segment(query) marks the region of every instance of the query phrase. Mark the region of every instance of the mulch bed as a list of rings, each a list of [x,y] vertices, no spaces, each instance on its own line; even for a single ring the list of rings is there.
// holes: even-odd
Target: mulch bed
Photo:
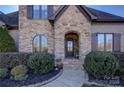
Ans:
[[[120,78],[120,85],[124,87],[124,80],[121,80]]]
[[[0,87],[16,87],[27,86],[33,84],[40,83],[44,81],[46,81],[57,75],[60,71],[62,69],[54,70],[56,69],[53,70],[46,74],[37,74],[32,72],[34,71],[30,70],[29,71],[31,72],[28,72],[28,76],[27,80],[23,81],[16,81],[10,78],[10,76],[7,76],[4,80],[0,80]]]

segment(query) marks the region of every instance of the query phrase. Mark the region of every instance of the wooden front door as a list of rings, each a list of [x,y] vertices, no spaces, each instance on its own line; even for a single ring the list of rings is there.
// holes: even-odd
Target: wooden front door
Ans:
[[[78,58],[79,53],[78,49],[79,51],[79,43],[78,39],[79,41],[78,36],[76,33],[69,33],[65,35],[65,57],[70,58]]]

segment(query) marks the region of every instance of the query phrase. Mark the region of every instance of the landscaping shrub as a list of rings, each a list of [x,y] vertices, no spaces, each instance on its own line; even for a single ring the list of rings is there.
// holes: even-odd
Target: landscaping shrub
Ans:
[[[16,81],[26,80],[27,76],[28,69],[27,66],[23,65],[19,65],[15,67],[11,70],[11,75],[13,76]]]
[[[119,67],[118,62],[115,56],[110,53],[111,52],[104,52],[98,51],[100,52],[92,52],[87,55],[85,59],[84,67],[88,73],[92,75],[97,78],[99,78],[107,76],[108,77],[113,75],[118,68]]]
[[[0,68],[0,80],[4,79],[7,75],[8,73],[8,69],[6,68]]]
[[[34,54],[35,53],[19,53],[19,60],[20,62],[18,63],[25,64],[26,65],[30,56]]]
[[[120,61],[124,62],[124,52],[113,52],[113,55],[117,57],[119,61]]]
[[[116,57],[119,61],[119,63],[120,67],[124,68],[124,53],[116,52],[112,54],[116,56]]]
[[[54,56],[51,54],[46,53],[44,54],[36,54],[32,56],[31,55],[28,62],[28,66],[36,72],[43,74],[47,73],[53,69],[54,67]]]
[[[15,44],[13,39],[9,34],[7,30],[7,29],[0,27],[0,52],[15,52],[16,50]]]
[[[30,55],[33,55],[30,53],[0,53],[0,67],[3,67],[11,69],[12,68],[20,64],[22,64],[26,65]]]
[[[27,79],[28,77],[28,75],[19,74],[21,75],[14,76],[14,80],[19,81],[23,81]]]
[[[15,53],[9,54],[11,53],[0,53],[0,67],[10,68],[14,67],[19,64],[19,56]]]
[[[118,73],[118,77],[119,75],[120,79],[124,80],[124,68],[121,68],[120,66]]]
[[[115,72],[116,76],[119,76],[121,80],[122,78],[124,81],[124,52],[114,52],[113,54],[116,56],[119,61],[119,68],[116,72],[116,74]]]

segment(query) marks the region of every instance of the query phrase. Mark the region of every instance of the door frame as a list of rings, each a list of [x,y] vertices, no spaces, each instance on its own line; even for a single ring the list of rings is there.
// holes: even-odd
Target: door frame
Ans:
[[[74,42],[73,38],[67,38],[69,39],[65,39],[65,57],[68,58],[73,58],[74,56]],[[69,54],[68,51],[68,44],[67,43],[68,41],[72,41],[73,42],[72,49],[72,56],[67,55]]]
[[[79,34],[75,33],[75,32],[70,32],[70,33],[67,33],[65,34],[65,38],[64,38],[64,47],[65,47],[65,58],[76,58],[76,59],[79,59],[79,50],[80,50],[80,45],[79,45]],[[72,40],[73,41],[73,56],[72,57],[69,57],[67,56],[67,41]],[[76,45],[77,45],[77,51],[75,47],[75,40],[76,40]],[[73,35],[75,35],[75,37],[73,37]],[[72,35],[72,36],[71,35]],[[76,38],[76,39],[75,38]],[[75,50],[76,50],[76,51]]]

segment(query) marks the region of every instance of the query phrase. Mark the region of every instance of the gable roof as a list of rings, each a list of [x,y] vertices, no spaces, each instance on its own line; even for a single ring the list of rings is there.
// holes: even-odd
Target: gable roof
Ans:
[[[68,5],[61,5],[54,14],[49,17],[50,20],[53,20],[58,19],[59,16],[63,14],[63,13],[68,7]]]
[[[124,17],[122,17],[108,13],[101,11],[91,8],[85,6],[77,5],[75,6],[80,10],[82,14],[86,16],[90,21],[95,22],[124,22]],[[18,27],[19,18],[18,13],[18,11],[7,14],[5,14],[0,11],[0,21],[6,25],[10,27]],[[69,6],[70,5],[61,5],[57,11],[51,16],[50,15],[49,20],[52,20],[53,21],[58,19],[65,11]]]
[[[85,6],[88,10],[89,11],[95,16],[98,18],[94,21],[124,21],[124,17],[122,17],[112,14],[108,13],[98,10],[91,8]]]
[[[18,11],[14,12],[13,12],[6,15],[7,16],[6,23],[7,24],[11,26],[16,26],[14,27],[18,26],[18,17],[19,19],[18,15]]]
[[[10,27],[18,27],[18,11],[15,12],[9,13],[10,14],[5,14],[0,12],[0,21],[4,23],[6,23],[4,24]]]
[[[89,21],[90,20],[93,22],[124,22],[124,17],[122,17],[108,13],[94,9],[84,6],[78,5],[75,6],[78,8],[88,19],[89,17]],[[69,6],[70,5],[63,5],[65,6],[61,6],[55,13],[56,14],[54,14],[48,19],[53,20],[57,20],[64,12]]]

